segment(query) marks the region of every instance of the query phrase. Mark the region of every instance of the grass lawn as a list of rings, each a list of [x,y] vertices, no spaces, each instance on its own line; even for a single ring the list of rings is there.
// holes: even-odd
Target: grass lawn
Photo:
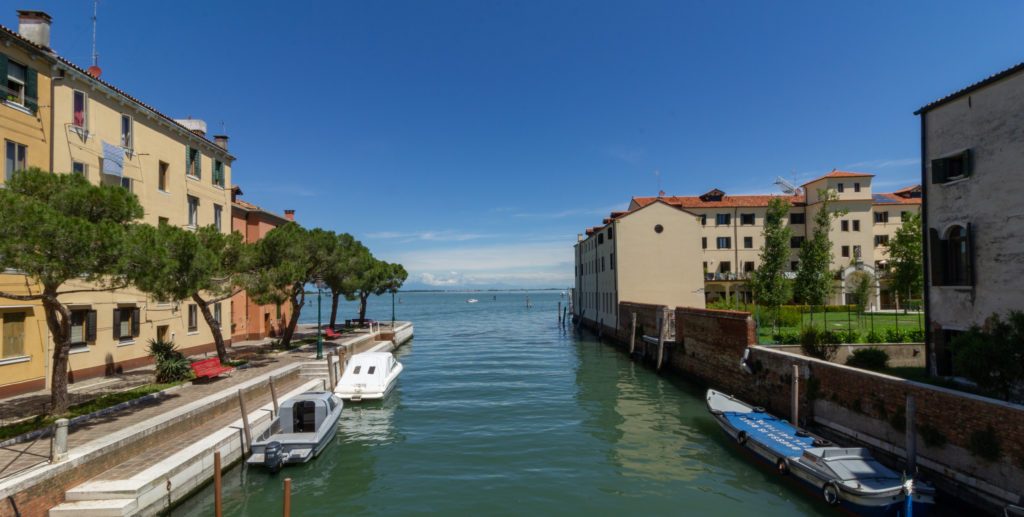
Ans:
[[[843,330],[852,329],[864,335],[873,329],[877,332],[883,333],[888,329],[899,327],[903,331],[922,329],[923,315],[918,313],[896,314],[891,313],[858,315],[854,313],[838,312],[819,313],[813,314],[813,324],[819,328],[826,328],[830,330]],[[759,332],[759,343],[767,344],[774,343],[773,336],[774,332],[770,322],[762,322]],[[780,327],[779,332],[799,332],[799,327]],[[811,314],[803,314],[803,324],[807,326],[811,325]]]
[[[107,394],[92,400],[71,407],[68,413],[60,416],[69,419],[105,409],[127,401],[132,400],[176,386],[182,382],[175,383],[149,384],[137,387],[127,391]],[[39,415],[32,419],[0,427],[0,441],[13,437],[52,425],[58,417],[54,416]]]

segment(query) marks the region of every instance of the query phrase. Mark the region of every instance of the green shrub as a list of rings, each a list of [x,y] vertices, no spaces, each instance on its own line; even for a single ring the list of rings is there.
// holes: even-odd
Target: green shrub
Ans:
[[[848,344],[859,343],[861,338],[860,333],[852,329],[847,330],[837,330],[832,332],[836,343],[841,344]]]
[[[774,334],[773,337],[776,342],[782,344],[800,344],[800,333],[793,331],[781,331],[781,332]]]
[[[855,350],[846,360],[846,365],[859,368],[878,371],[887,367],[889,356],[884,350],[873,347]]]
[[[921,343],[925,342],[925,333],[924,329],[915,329],[907,331],[907,335],[908,341],[914,343]]]
[[[975,431],[969,437],[968,449],[976,456],[991,461],[998,460],[1001,454],[1001,449],[999,440],[992,426],[990,424],[986,429]]]
[[[920,434],[925,445],[931,448],[942,448],[947,442],[947,437],[937,428],[929,423],[925,423],[918,426],[918,433]]]
[[[150,353],[154,356],[156,364],[155,373],[157,383],[171,383],[187,379],[192,375],[190,363],[176,347],[173,341],[164,341],[156,339],[150,339],[148,348]]]
[[[906,333],[900,329],[896,328],[886,329],[884,336],[887,343],[901,343],[906,341]]]
[[[806,327],[801,331],[800,340],[801,349],[804,355],[830,361],[834,358],[838,350],[838,346],[835,343],[834,336],[831,332],[823,331],[815,327]]]
[[[882,343],[884,339],[883,335],[879,332],[872,330],[865,335],[864,341],[867,343]]]
[[[976,326],[952,340],[952,347],[955,370],[975,382],[981,389],[1007,400],[1013,398],[1016,387],[1024,383],[1024,312],[1011,311],[1005,320],[994,314],[986,322],[985,329]]]

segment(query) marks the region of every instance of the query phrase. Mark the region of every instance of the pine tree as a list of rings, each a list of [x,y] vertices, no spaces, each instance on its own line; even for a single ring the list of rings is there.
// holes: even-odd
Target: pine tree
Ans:
[[[795,283],[795,290],[798,297],[805,303],[811,306],[818,305],[824,305],[827,301],[833,285],[833,276],[831,271],[832,253],[832,244],[829,236],[833,219],[840,217],[846,212],[840,211],[831,211],[830,206],[837,198],[837,194],[830,190],[820,190],[818,193],[820,201],[820,208],[814,217],[814,229],[811,238],[803,242],[799,255],[799,267]]]

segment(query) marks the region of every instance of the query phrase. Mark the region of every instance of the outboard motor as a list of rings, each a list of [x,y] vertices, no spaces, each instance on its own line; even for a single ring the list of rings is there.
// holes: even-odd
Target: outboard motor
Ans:
[[[272,472],[276,472],[280,470],[283,462],[282,453],[283,448],[281,442],[274,441],[267,444],[264,451],[264,466]]]

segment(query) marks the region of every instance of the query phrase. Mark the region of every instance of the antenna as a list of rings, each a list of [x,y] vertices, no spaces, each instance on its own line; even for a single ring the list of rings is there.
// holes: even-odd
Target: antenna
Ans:
[[[92,41],[92,65],[98,67],[98,55],[96,41],[97,28],[98,0],[94,0],[94,13],[92,19],[93,26]]]
[[[799,193],[801,189],[781,176],[777,176],[774,184],[780,188],[784,193],[791,195],[795,195]]]

